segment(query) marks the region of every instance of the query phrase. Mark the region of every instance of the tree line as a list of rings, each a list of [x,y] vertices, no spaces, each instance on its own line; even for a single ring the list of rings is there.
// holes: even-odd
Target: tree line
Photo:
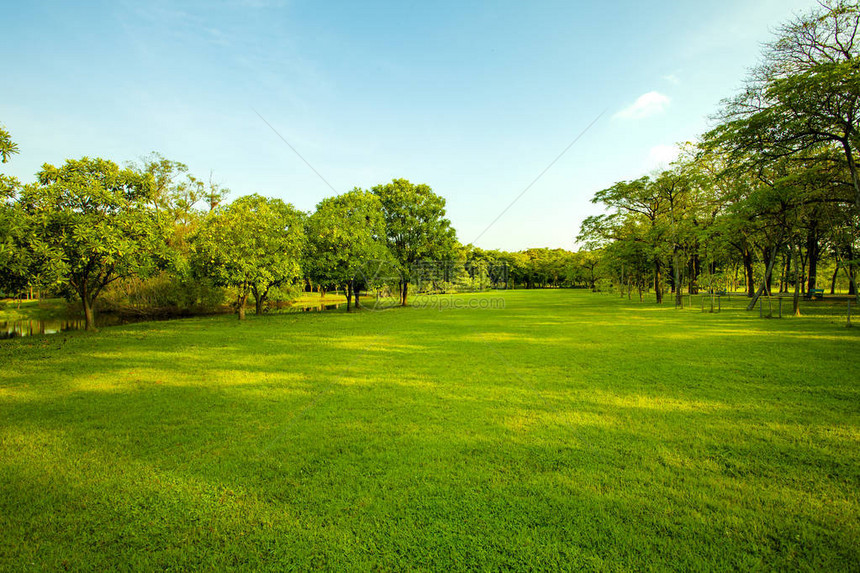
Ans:
[[[780,27],[738,94],[724,102],[714,117],[714,126],[695,142],[684,144],[680,156],[668,169],[630,181],[621,181],[596,193],[592,201],[605,207],[605,213],[585,219],[576,238],[597,260],[598,276],[619,288],[654,293],[659,304],[667,291],[674,294],[675,305],[683,305],[682,292],[718,291],[737,286],[740,272],[752,310],[758,298],[775,290],[793,291],[794,311],[799,314],[799,298],[813,294],[824,284],[821,268],[832,268],[831,286],[841,274],[852,295],[857,295],[858,233],[860,226],[860,177],[858,173],[860,138],[860,62],[857,41],[860,11],[856,2],[832,0]]]
[[[162,311],[189,313],[211,310],[231,296],[239,318],[244,319],[246,304],[252,300],[259,315],[272,297],[284,300],[301,291],[343,289],[349,305],[360,306],[359,293],[373,289],[406,305],[412,283],[439,293],[478,288],[594,286],[576,264],[584,255],[558,249],[534,249],[513,253],[460,244],[446,215],[445,200],[426,185],[402,179],[324,199],[308,214],[279,199],[252,194],[226,202],[229,190],[210,178],[208,182],[191,174],[186,165],[155,153],[125,166],[98,157],[69,160],[59,167],[45,164],[32,183],[23,184],[10,176],[0,176],[0,292],[47,291],[80,301],[88,328],[94,328],[96,302],[107,297],[109,305],[144,314]],[[19,151],[8,132],[0,127],[0,158],[4,163]]]

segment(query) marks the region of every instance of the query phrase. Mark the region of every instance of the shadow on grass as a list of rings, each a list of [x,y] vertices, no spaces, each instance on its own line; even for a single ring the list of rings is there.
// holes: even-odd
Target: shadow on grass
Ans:
[[[646,569],[850,568],[858,559],[858,418],[857,359],[844,353],[854,338],[832,340],[821,326],[757,327],[758,334],[732,334],[748,325],[721,318],[648,313],[648,318],[618,324],[629,309],[571,293],[512,293],[506,310],[425,311],[264,317],[242,324],[224,317],[129,327],[60,341],[17,341],[0,355],[7,365],[0,377],[0,562],[98,568],[126,562],[144,568],[323,568],[396,569],[525,568],[537,562],[549,568]],[[800,339],[804,331],[824,338]]]

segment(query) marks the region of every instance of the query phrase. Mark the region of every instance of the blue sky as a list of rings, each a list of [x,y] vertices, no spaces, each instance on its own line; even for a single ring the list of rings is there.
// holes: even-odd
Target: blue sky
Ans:
[[[233,197],[253,193],[279,197],[306,211],[332,192],[255,113],[263,115],[339,193],[357,186],[366,188],[399,177],[428,184],[448,200],[448,213],[463,243],[470,243],[598,114],[605,114],[476,244],[485,248],[521,249],[540,246],[572,248],[581,219],[600,210],[589,202],[594,193],[618,180],[641,176],[672,156],[672,146],[704,132],[721,99],[735,93],[776,25],[814,5],[812,0],[553,2],[285,2],[249,0],[220,2],[8,3],[2,8],[0,118],[22,150],[3,170],[28,182],[43,164],[86,155],[126,162],[154,150],[230,187]]]

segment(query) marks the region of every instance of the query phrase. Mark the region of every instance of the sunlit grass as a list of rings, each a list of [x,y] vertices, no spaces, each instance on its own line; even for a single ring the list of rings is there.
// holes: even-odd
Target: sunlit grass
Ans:
[[[243,324],[231,316],[186,319],[0,342],[0,569],[359,569],[510,569],[675,570],[756,569],[854,570],[860,559],[860,330],[847,328],[834,316],[762,320],[731,305],[718,315],[571,290],[479,294],[504,297],[505,307],[489,310],[461,308],[253,315]]]

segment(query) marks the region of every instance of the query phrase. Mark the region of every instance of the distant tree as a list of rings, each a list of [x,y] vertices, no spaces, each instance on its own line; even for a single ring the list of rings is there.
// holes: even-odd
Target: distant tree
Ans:
[[[261,314],[271,288],[285,284],[301,276],[301,259],[305,241],[302,214],[290,205],[278,199],[266,198],[255,194],[242,197],[223,207],[216,207],[202,223],[190,240],[196,267],[218,285],[237,288],[237,312],[240,320],[245,319],[245,305],[249,295],[254,294],[257,314]]]
[[[187,165],[177,161],[167,159],[157,152],[153,152],[137,161],[129,163],[129,167],[142,174],[149,174],[154,178],[155,188],[152,204],[159,213],[167,215],[176,225],[179,232],[190,227],[197,214],[198,205],[203,202],[209,212],[221,203],[230,191],[216,182],[211,174],[208,185],[202,180],[189,173]]]
[[[205,189],[202,196],[206,202],[210,211],[212,211],[222,203],[230,193],[230,189],[215,181],[213,173],[210,170],[210,175],[208,185]]]
[[[167,159],[157,152],[152,152],[148,155],[143,157],[139,161],[128,163],[128,167],[143,175],[149,175],[153,178],[152,206],[158,212],[169,212],[171,205],[171,196],[180,180],[188,174],[188,167],[183,163]]]
[[[664,229],[660,224],[660,218],[665,206],[667,199],[665,195],[650,177],[646,176],[636,180],[620,182],[606,189],[597,192],[592,200],[593,203],[602,203],[606,206],[615,210],[616,214],[641,219],[647,228],[646,235],[640,235],[640,240],[644,240],[651,248],[649,255],[653,270],[653,283],[657,304],[662,303],[663,299],[662,281],[663,257],[666,246],[663,235]],[[607,218],[605,222],[611,222]]]
[[[447,258],[455,244],[456,234],[445,214],[445,199],[438,195],[426,184],[413,184],[405,179],[395,179],[390,183],[373,187],[372,192],[380,199],[385,219],[387,240],[388,247],[400,266],[403,279],[400,286],[401,305],[407,305],[410,271],[416,263],[424,261],[437,261]]]
[[[152,203],[154,183],[152,176],[140,174],[130,169],[121,169],[113,162],[98,158],[84,158],[77,160],[69,160],[60,168],[45,164],[37,176],[38,183],[26,186],[21,193],[20,204],[28,220],[27,249],[30,255],[40,260],[43,274],[55,277],[60,284],[70,286],[79,296],[83,305],[87,329],[94,329],[94,308],[98,295],[107,285],[120,278],[134,275],[145,276],[154,269],[162,238],[153,210],[146,205]]]
[[[361,271],[372,261],[384,260],[391,257],[385,245],[385,222],[379,197],[370,192],[356,188],[348,193],[325,199],[317,205],[316,211],[309,217],[307,222],[309,270],[315,280],[322,283],[343,285],[347,295],[347,310],[350,310],[350,299],[354,297],[355,307],[359,306],[358,292],[361,287]]]
[[[584,249],[578,252],[578,267],[580,268],[584,278],[584,281],[593,292],[596,288],[597,268],[600,262],[601,255],[600,251],[597,251]]]

